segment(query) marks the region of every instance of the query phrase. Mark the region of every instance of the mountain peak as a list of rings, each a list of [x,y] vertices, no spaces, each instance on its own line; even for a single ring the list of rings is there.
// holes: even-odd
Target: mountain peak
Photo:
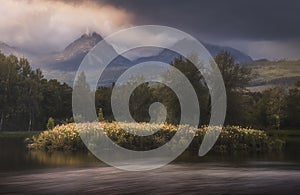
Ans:
[[[82,35],[81,36],[81,37],[77,39],[68,45],[64,50],[64,56],[69,56],[67,57],[75,56],[81,53],[86,53],[92,48],[99,42],[104,39],[102,37],[102,36],[95,32],[91,33],[86,33]]]
[[[99,41],[103,39],[101,35],[95,32],[89,33],[89,32],[84,34],[79,38],[82,39],[86,39],[93,38],[99,40]]]

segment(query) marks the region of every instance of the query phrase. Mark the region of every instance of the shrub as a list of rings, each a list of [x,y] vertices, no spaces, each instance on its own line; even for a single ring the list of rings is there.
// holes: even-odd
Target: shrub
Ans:
[[[47,125],[47,129],[49,130],[54,128],[55,124],[54,120],[51,116],[48,120]]]
[[[166,124],[157,124],[141,123],[137,124],[133,123],[121,123],[123,130],[118,123],[114,122],[110,123],[106,122],[101,122],[101,130],[99,130],[99,123],[82,123],[78,125],[74,123],[58,126],[51,130],[45,131],[36,136],[32,137],[32,144],[30,144],[28,148],[44,150],[81,150],[86,148],[81,139],[79,133],[83,136],[89,136],[92,140],[90,147],[105,147],[104,143],[99,141],[103,136],[105,134],[117,144],[128,149],[139,150],[148,150],[157,148],[169,141],[175,134],[177,132],[178,126]],[[282,140],[269,137],[264,131],[245,128],[237,126],[228,126],[223,128],[217,141],[212,150],[219,152],[252,151],[268,151],[281,150],[285,144]],[[204,126],[200,128],[190,128],[188,133],[195,133],[195,136],[188,149],[194,151],[198,150],[205,134],[212,127]],[[150,132],[153,128],[159,130],[152,135],[148,136],[138,136],[127,132],[123,129],[129,129],[133,131],[139,131],[141,130]],[[179,144],[183,144],[185,140],[180,139],[176,140]]]
[[[74,123],[70,124],[58,126],[57,126],[51,130],[45,131],[41,133],[37,136],[33,136],[32,138],[32,142],[33,143],[29,144],[29,148],[43,150],[78,150],[85,149],[85,147],[79,136],[78,132],[75,127]]]
[[[102,108],[99,108],[98,113],[98,121],[100,122],[104,121],[104,117],[103,113]]]

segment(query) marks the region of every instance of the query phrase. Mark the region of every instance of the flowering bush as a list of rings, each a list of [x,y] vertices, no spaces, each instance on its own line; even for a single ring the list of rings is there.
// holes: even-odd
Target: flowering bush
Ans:
[[[85,147],[81,139],[74,123],[70,123],[72,124],[63,125],[54,127],[52,130],[49,130],[42,132],[37,136],[33,136],[32,139],[32,143],[28,145],[30,149],[31,147],[32,149],[49,150],[72,150],[85,149]]]
[[[147,150],[159,147],[168,142],[178,131],[178,126],[168,124],[130,123],[121,123],[121,125],[115,122],[110,123],[106,122],[102,122],[100,123],[84,123],[76,125],[74,122],[66,125],[57,126],[51,130],[45,131],[41,133],[37,136],[33,136],[31,144],[27,145],[32,149],[47,150],[81,150],[86,149],[79,135],[84,136],[89,136],[93,140],[98,140],[91,143],[98,143],[93,147],[105,147],[105,143],[101,143],[101,138],[106,135],[117,144],[125,148],[136,150]],[[264,131],[245,128],[237,126],[228,126],[222,128],[221,134],[213,148],[214,151],[222,152],[247,151],[261,151],[280,150],[283,148],[284,142],[281,140],[268,137]],[[200,128],[189,128],[187,132],[190,133],[190,136],[196,134],[188,149],[196,151],[198,150],[205,134],[212,127],[204,126]],[[148,131],[152,133],[153,129],[157,130],[153,135],[147,136],[138,136],[127,132],[123,129],[129,129],[134,132],[139,131]],[[179,138],[179,140],[175,140],[177,144],[182,144],[185,140]]]

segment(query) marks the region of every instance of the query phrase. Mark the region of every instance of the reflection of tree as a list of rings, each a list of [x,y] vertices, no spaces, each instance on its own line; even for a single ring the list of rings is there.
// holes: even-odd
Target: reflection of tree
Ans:
[[[78,165],[83,164],[87,162],[96,162],[100,161],[91,154],[86,152],[78,152],[78,151],[75,153],[69,152],[57,151],[49,153],[44,151],[33,150],[29,152],[28,153],[26,157],[31,160],[36,161],[41,165],[50,166],[74,165]]]

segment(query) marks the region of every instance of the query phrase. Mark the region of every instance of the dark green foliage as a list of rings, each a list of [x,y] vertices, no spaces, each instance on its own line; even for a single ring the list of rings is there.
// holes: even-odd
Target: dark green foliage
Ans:
[[[235,62],[234,58],[228,52],[224,51],[219,54],[215,57],[215,61],[217,64],[223,77],[224,82],[227,93],[230,93],[239,90],[244,90],[249,81],[252,79],[252,74],[250,69],[244,66],[241,66]]]
[[[210,117],[209,108],[209,96],[208,89],[205,82],[204,78],[198,70],[190,60],[180,57],[176,59],[170,64],[173,66],[185,75],[192,85],[195,91],[198,98],[199,106],[201,110],[200,114],[200,118],[199,120],[201,125],[208,123]],[[179,102],[178,98],[174,92],[168,87],[164,85],[156,87],[153,93],[157,100],[161,102],[166,106],[167,112],[167,122],[173,124],[179,124],[180,120],[181,111]],[[194,59],[195,64],[197,60],[198,59]],[[191,55],[190,58],[194,58]]]
[[[111,98],[112,88],[110,87],[99,87],[95,93],[95,105],[98,111],[101,107],[103,114],[103,116],[105,120],[110,121],[114,120],[113,115],[112,117],[111,102]]]
[[[55,120],[60,121],[66,118],[70,118],[72,113],[71,110],[71,96],[72,89],[65,84],[61,84],[55,80],[48,81],[44,79],[42,73],[39,69],[35,70],[32,70],[27,60],[23,58],[19,59],[12,55],[6,56],[0,53],[0,130],[10,131],[39,130],[45,129],[47,121],[50,116],[54,117]]]
[[[247,91],[246,87],[253,76],[251,69],[241,66],[235,62],[228,52],[223,52],[216,56],[215,60],[223,77],[226,89],[227,97],[227,111],[225,125],[235,125],[248,126],[258,128],[284,128],[299,127],[300,116],[299,101],[299,90],[297,87],[289,90],[278,87],[273,89],[269,89],[263,92],[251,92]],[[148,110],[150,106],[153,102],[160,102],[167,108],[167,122],[171,124],[179,124],[181,111],[179,102],[175,93],[167,86],[160,84],[155,84],[144,83],[136,88],[131,95],[129,107],[132,117],[139,122],[148,122],[150,118]],[[201,74],[193,64],[193,63],[184,58],[180,57],[171,62],[171,65],[180,70],[186,76],[193,86],[198,97],[200,109],[200,125],[204,125],[208,124],[210,117],[210,98],[206,84]],[[110,121],[114,120],[111,108],[111,99],[112,87],[99,87],[95,94],[95,101],[96,109],[102,108],[103,113],[105,120]],[[126,91],[126,86],[124,86],[124,94]],[[144,78],[135,78],[139,80]]]
[[[13,55],[7,56],[0,53],[0,131],[20,131],[43,130],[47,128],[47,120],[52,116],[56,124],[73,122],[72,113],[72,88],[66,84],[62,84],[55,80],[46,80],[40,70],[33,70],[26,59],[19,59]],[[215,60],[219,67],[223,77],[226,88],[227,98],[227,106],[226,125],[235,125],[248,126],[258,128],[266,128],[275,129],[282,128],[300,128],[300,99],[299,80],[293,89],[279,88],[269,89],[263,92],[249,92],[245,88],[252,77],[251,71],[246,67],[242,67],[235,63],[234,59],[226,51],[216,56]],[[144,83],[135,89],[131,95],[129,105],[129,109],[133,118],[139,122],[146,122],[150,121],[149,110],[150,105],[155,102],[160,102],[166,107],[167,113],[167,122],[173,124],[178,124],[180,120],[180,105],[178,99],[173,91],[165,85],[152,83]],[[198,97],[200,110],[200,125],[208,124],[210,117],[210,98],[206,84],[201,74],[193,64],[188,60],[180,57],[171,62],[171,65],[180,70],[188,79],[193,86]],[[114,121],[111,105],[111,101],[112,87],[105,87],[101,86],[95,92],[95,106],[97,111],[101,110],[100,119],[111,122]],[[88,85],[84,73],[79,76],[76,87],[79,87],[87,96],[91,101],[93,93]],[[74,98],[81,98],[75,94]],[[93,106],[94,102],[88,102]]]
[[[285,124],[284,124],[285,126],[294,127],[300,127],[300,92],[299,88],[292,88],[294,89],[290,89],[286,98],[286,102],[285,100],[286,106],[286,110],[285,114],[286,114]],[[300,87],[300,82],[298,82],[299,84]]]
[[[245,88],[250,80],[251,80],[252,76],[251,70],[246,67],[241,66],[235,62],[234,58],[227,52],[222,52],[215,57],[215,61],[217,64],[223,77],[224,82],[226,90],[227,98],[227,108],[226,119],[225,123],[233,125],[245,125],[247,119],[245,117],[248,113],[250,111],[248,105],[252,103],[251,97],[245,94]]]
[[[279,129],[281,125],[281,124],[285,118],[285,111],[287,94],[285,89],[281,87],[276,87],[264,91],[262,94],[262,98],[259,101],[259,107],[261,115],[264,125],[273,128]]]

